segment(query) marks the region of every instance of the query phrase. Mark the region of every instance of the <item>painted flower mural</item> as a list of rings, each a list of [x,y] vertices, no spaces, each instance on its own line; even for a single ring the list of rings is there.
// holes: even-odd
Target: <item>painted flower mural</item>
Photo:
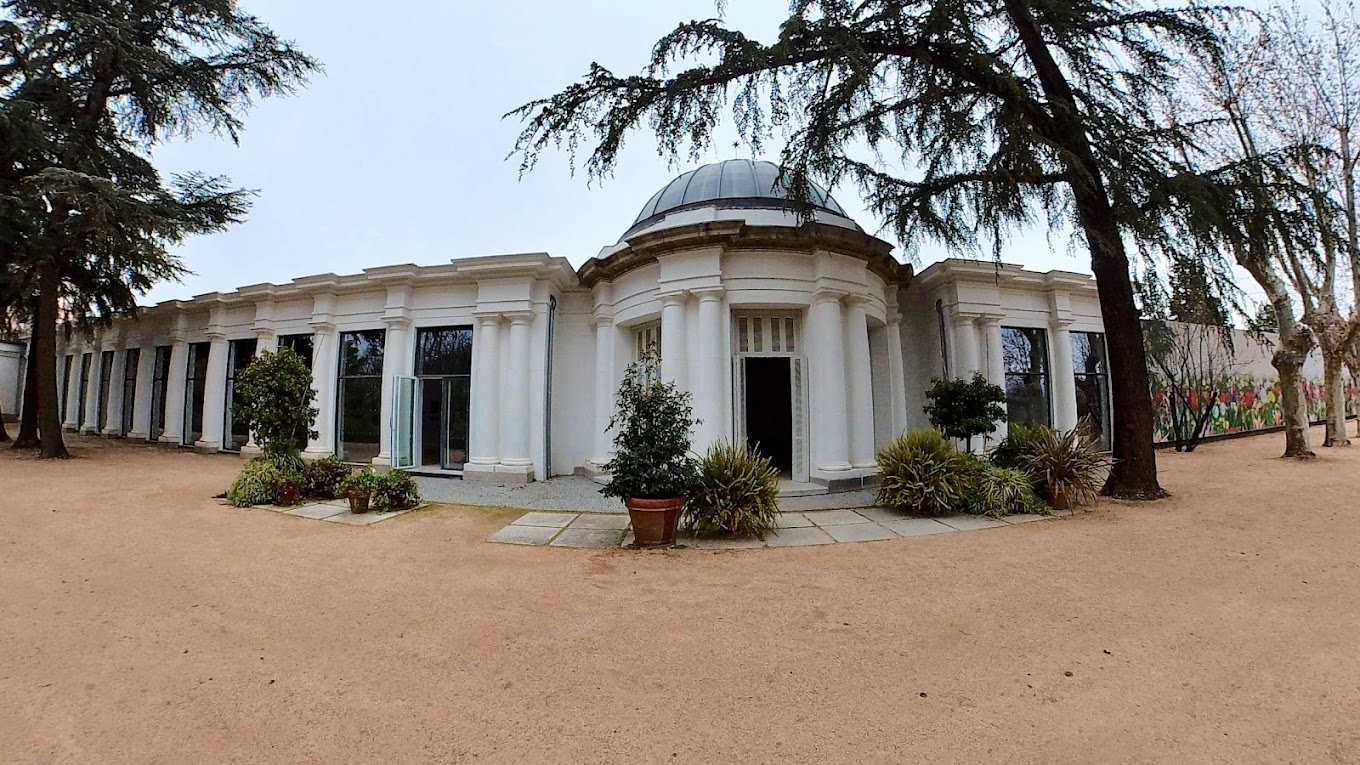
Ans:
[[[1219,436],[1284,426],[1279,385],[1276,381],[1243,377],[1231,381],[1213,404],[1211,414],[1207,424],[1208,436]],[[1156,439],[1159,443],[1171,441],[1171,417],[1167,390],[1154,388],[1152,395],[1156,418]],[[1325,388],[1318,382],[1308,381],[1305,385],[1310,417],[1314,422],[1321,422],[1326,416]],[[1198,408],[1200,398],[1211,393],[1193,390],[1188,394],[1192,408]],[[1353,413],[1354,388],[1347,388],[1348,415]]]

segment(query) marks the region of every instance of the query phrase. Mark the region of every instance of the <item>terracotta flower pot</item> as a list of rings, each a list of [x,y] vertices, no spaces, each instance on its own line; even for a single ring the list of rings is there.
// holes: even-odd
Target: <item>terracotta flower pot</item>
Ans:
[[[369,512],[370,493],[350,492],[348,496],[351,512],[355,514],[363,514]]]
[[[1064,511],[1068,509],[1068,497],[1065,492],[1061,492],[1046,488],[1044,493],[1046,501],[1050,508],[1056,511]]]
[[[642,547],[668,546],[674,544],[679,519],[686,501],[684,497],[662,499],[626,499],[625,503],[628,508],[636,545]]]

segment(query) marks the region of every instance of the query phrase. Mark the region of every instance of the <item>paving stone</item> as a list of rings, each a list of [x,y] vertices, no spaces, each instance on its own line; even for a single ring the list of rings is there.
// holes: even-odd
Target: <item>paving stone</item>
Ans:
[[[774,524],[775,528],[803,528],[813,526],[812,522],[804,515],[800,513],[782,512],[776,516]]]
[[[902,518],[894,521],[886,521],[879,523],[884,527],[903,537],[908,537],[954,532],[958,530],[936,520],[928,518]]]
[[[831,544],[835,541],[823,529],[812,527],[792,528],[780,529],[767,538],[766,544],[771,547],[782,547]]]
[[[692,538],[685,540],[686,545],[699,549],[715,550],[748,549],[762,548],[766,546],[766,542],[757,538],[715,538],[711,539],[701,538]]]
[[[511,544],[532,545],[547,545],[560,530],[552,527],[511,525],[503,528],[490,536],[487,541]]]
[[[629,528],[630,522],[627,516],[599,514],[583,514],[570,524],[569,529],[624,530]]]
[[[845,509],[810,512],[806,513],[806,517],[816,525],[823,528],[833,526],[868,523],[869,519],[851,510]]]
[[[365,526],[374,524],[393,516],[391,514],[385,514],[370,511],[369,513],[361,514],[356,514],[345,512],[323,518],[321,520],[349,525],[360,526]]]
[[[843,543],[877,541],[897,538],[896,534],[888,529],[876,523],[858,523],[824,527],[824,531],[838,542]]]
[[[307,504],[283,509],[282,512],[289,515],[300,517],[315,519],[323,519],[346,512],[346,509],[323,504]]]
[[[879,507],[873,507],[869,508],[855,509],[855,512],[867,518],[872,521],[879,523],[909,519],[911,516],[895,510]]]
[[[1015,525],[1042,520],[1047,516],[1036,514],[1015,514],[1009,515],[1002,518],[1004,522]]]
[[[557,537],[550,542],[550,546],[586,548],[608,548],[618,546],[624,535],[624,531],[620,529],[596,529],[569,527],[561,532]]]
[[[1009,525],[1003,521],[989,517],[968,515],[959,515],[938,519],[942,523],[962,531],[992,528]]]
[[[530,512],[511,523],[516,526],[535,526],[562,529],[578,518],[578,514],[572,513],[544,512]]]

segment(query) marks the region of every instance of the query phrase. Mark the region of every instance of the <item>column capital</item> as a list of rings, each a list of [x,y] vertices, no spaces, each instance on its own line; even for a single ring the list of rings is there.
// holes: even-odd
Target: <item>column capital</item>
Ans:
[[[503,313],[496,311],[474,311],[473,315],[477,320],[479,324],[483,326],[494,325],[499,325],[504,318]]]
[[[589,320],[592,327],[597,329],[603,326],[612,326],[614,323],[614,317],[612,313],[594,313]]]
[[[979,317],[971,314],[961,314],[957,313],[950,317],[951,322],[955,327],[974,326]]]
[[[725,289],[720,286],[697,288],[690,291],[700,302],[717,301],[721,300],[725,293]]]
[[[217,342],[226,340],[226,333],[222,328],[210,326],[205,333],[210,342],[216,343]]]
[[[990,329],[995,328],[999,328],[1003,319],[1003,316],[987,315],[982,315],[978,320],[983,326]]]
[[[383,322],[389,330],[402,330],[409,329],[413,323],[409,316],[385,316],[381,318]]]
[[[309,322],[309,326],[313,329],[314,333],[321,334],[328,334],[332,333],[336,330],[336,326],[333,322],[324,320],[313,320]]]
[[[533,322],[535,314],[531,312],[513,312],[505,315],[512,326],[521,325],[527,325]]]
[[[684,290],[678,290],[670,292],[659,293],[658,297],[663,306],[682,305],[687,301],[688,296],[688,292]]]
[[[257,326],[253,328],[256,338],[262,340],[273,336],[277,333],[273,326]]]
[[[847,297],[847,293],[840,290],[821,288],[813,291],[813,299],[814,303],[840,302]]]

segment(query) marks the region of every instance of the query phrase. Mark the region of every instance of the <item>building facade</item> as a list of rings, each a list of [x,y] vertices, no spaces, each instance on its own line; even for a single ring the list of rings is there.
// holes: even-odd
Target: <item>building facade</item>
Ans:
[[[979,373],[1008,390],[1010,419],[1069,427],[1085,416],[1102,428],[1109,418],[1108,373],[1095,282],[1088,276],[959,259],[937,263],[917,274],[893,257],[891,245],[863,231],[824,190],[814,189],[814,211],[800,218],[776,181],[777,166],[736,159],[702,167],[677,178],[652,197],[624,236],[575,270],[562,258],[540,253],[468,258],[437,266],[388,265],[345,276],[327,274],[159,304],[91,339],[77,338],[61,348],[58,369],[66,428],[215,452],[253,452],[247,431],[230,416],[235,373],[259,353],[290,346],[311,365],[320,414],[305,454],[514,484],[572,473],[599,474],[610,459],[612,398],[626,367],[650,346],[660,352],[663,375],[694,395],[697,452],[720,438],[754,444],[793,481],[856,489],[875,474],[875,453],[905,429],[924,426],[924,393],[932,378]]]

